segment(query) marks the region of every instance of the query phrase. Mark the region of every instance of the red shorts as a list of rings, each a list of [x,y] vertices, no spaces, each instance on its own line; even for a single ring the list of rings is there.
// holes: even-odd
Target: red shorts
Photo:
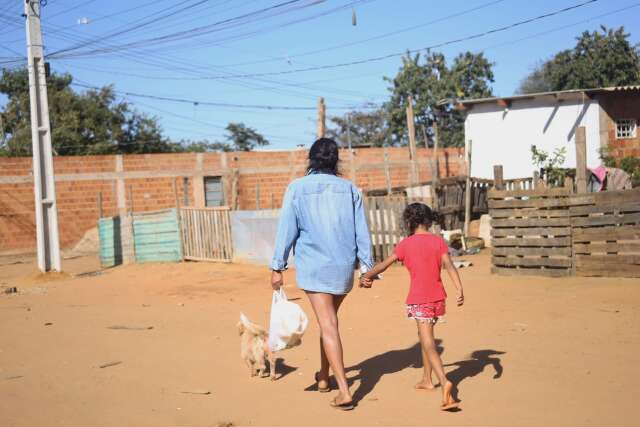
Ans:
[[[440,317],[444,316],[446,309],[445,299],[440,301],[417,304],[407,304],[406,307],[407,317],[422,321],[433,322],[435,323]]]

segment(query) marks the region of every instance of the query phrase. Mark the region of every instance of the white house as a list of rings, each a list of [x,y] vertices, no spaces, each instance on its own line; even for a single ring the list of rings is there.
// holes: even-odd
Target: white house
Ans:
[[[504,179],[530,177],[536,168],[532,161],[531,145],[551,153],[555,148],[566,147],[567,154],[564,167],[575,167],[575,134],[578,126],[586,127],[587,161],[588,168],[601,165],[600,147],[624,147],[625,150],[612,150],[615,155],[635,155],[636,148],[640,149],[640,141],[636,125],[640,118],[640,86],[561,91],[503,97],[459,101],[456,107],[466,112],[465,129],[465,139],[472,142],[472,176],[486,178],[493,177],[493,165],[503,165]],[[610,145],[615,140],[620,143]]]

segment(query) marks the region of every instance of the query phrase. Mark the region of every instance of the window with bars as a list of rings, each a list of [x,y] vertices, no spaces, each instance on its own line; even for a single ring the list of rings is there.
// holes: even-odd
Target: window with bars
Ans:
[[[620,119],[616,121],[616,139],[635,138],[637,133],[637,123],[635,119]]]
[[[205,197],[205,206],[210,207],[224,206],[224,196],[223,191],[222,178],[218,176],[214,177],[204,177]]]

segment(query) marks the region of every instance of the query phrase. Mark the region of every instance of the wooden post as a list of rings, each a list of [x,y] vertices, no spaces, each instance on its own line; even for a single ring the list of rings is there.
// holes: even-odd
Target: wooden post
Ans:
[[[98,206],[98,210],[99,218],[103,218],[103,199],[102,192],[99,192],[98,195],[98,200],[97,202]]]
[[[503,166],[501,165],[494,165],[494,188],[497,190],[503,190],[504,188],[503,171]]]
[[[564,187],[570,191],[571,192],[573,192],[574,188],[574,182],[572,177],[568,176],[566,176],[564,182]]]
[[[179,196],[177,182],[177,178],[174,178],[173,183],[173,189],[174,193],[175,205],[176,209],[179,209],[180,205],[179,200]]]
[[[189,206],[189,178],[187,177],[183,177],[183,205],[185,206]]]
[[[532,185],[533,189],[536,189],[540,187],[540,178],[539,171],[534,171],[533,176],[533,181]]]
[[[468,140],[466,146],[465,150],[466,164],[466,174],[465,199],[465,208],[464,231],[464,235],[468,237],[470,220],[471,216],[471,166],[472,140]]]
[[[238,209],[238,177],[239,173],[238,169],[233,169],[233,173],[231,189],[231,209],[236,210]]]
[[[584,125],[577,128],[575,135],[576,155],[576,177],[577,193],[587,193],[586,167],[587,162],[586,153],[586,131]]]
[[[182,224],[182,212],[180,208],[180,202],[179,197],[178,186],[177,182],[178,178],[174,178],[173,183],[174,196],[175,200],[176,218],[178,226],[178,231],[180,243],[180,248],[181,258],[184,262],[184,234]]]
[[[274,208],[275,210],[275,199],[274,194],[272,191],[270,194],[271,206],[272,211]]]
[[[317,135],[318,139],[325,137],[326,127],[326,107],[325,102],[323,97],[320,97],[318,104],[318,116],[317,131]]]
[[[392,189],[390,173],[389,167],[388,156],[387,148],[385,147],[383,148],[384,158],[384,168],[385,178],[387,191],[387,195],[388,197],[391,193]]]
[[[439,208],[438,190],[439,182],[439,158],[438,160],[439,152],[439,131],[437,122],[434,122],[433,128],[434,132],[433,163],[434,161],[434,174],[432,178],[432,186],[434,190],[435,197],[433,201],[433,208],[437,211]]]
[[[417,157],[416,150],[416,141],[415,124],[415,120],[413,108],[413,101],[411,95],[408,98],[408,104],[406,108],[406,114],[408,134],[409,144],[409,155],[411,164],[410,179],[412,185],[415,185],[417,180],[416,166],[415,162]]]

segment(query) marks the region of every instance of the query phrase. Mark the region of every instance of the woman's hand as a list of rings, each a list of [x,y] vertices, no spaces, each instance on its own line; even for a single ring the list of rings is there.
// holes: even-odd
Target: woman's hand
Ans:
[[[460,289],[458,290],[457,291],[457,304],[458,306],[462,306],[464,303],[464,296],[463,291],[464,290]]]
[[[364,274],[360,276],[360,287],[365,288],[371,288],[373,283],[373,279],[368,276],[367,274]]]
[[[273,289],[273,290],[278,291],[283,285],[283,276],[282,272],[273,270],[275,271],[272,271],[271,280],[271,285]]]

